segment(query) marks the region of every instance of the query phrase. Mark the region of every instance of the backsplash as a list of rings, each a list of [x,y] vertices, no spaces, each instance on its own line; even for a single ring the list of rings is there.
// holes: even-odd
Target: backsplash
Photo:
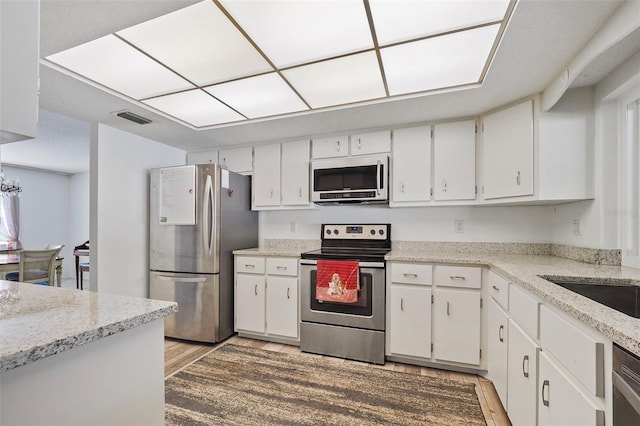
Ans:
[[[556,256],[593,264],[619,266],[621,265],[621,249],[597,249],[555,244],[551,244],[551,254]]]

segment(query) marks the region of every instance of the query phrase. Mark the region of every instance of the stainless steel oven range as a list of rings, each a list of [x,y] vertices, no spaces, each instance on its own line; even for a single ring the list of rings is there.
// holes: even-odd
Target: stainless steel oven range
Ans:
[[[301,254],[301,310],[300,347],[302,351],[380,364],[384,364],[385,344],[385,262],[384,257],[391,249],[390,224],[322,224],[322,249]],[[356,299],[346,303],[323,300],[317,296],[318,280],[318,260],[325,261],[357,261],[359,268],[359,288]]]

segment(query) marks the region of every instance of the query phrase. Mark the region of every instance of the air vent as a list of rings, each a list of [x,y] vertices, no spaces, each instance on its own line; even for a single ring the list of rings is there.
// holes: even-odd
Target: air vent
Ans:
[[[121,111],[114,114],[117,115],[117,116],[142,125],[151,123],[152,121],[151,120],[141,116],[133,113],[129,111]]]

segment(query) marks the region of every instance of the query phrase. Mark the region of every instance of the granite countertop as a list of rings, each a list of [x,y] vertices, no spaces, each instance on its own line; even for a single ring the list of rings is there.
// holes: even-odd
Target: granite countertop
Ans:
[[[233,254],[236,255],[253,256],[274,257],[299,257],[302,252],[304,252],[299,250],[301,249],[282,247],[279,248],[275,247],[256,247],[256,248],[233,250]]]
[[[21,300],[14,305],[2,308],[0,312],[0,372],[10,370],[49,356],[66,351],[114,334],[160,319],[177,312],[177,303],[109,294],[35,285],[20,283]]]
[[[435,250],[393,250],[385,257],[389,261],[401,261],[477,265],[488,266],[493,271],[524,288],[551,305],[565,312],[588,326],[592,327],[640,357],[640,320],[614,310],[539,277],[539,275],[549,275],[559,277],[594,277],[613,283],[617,280],[623,280],[640,285],[640,269],[617,266],[596,265],[549,255],[522,255],[439,252]]]

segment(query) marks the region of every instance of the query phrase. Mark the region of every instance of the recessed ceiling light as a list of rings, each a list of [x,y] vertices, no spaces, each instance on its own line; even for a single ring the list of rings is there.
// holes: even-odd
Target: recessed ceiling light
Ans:
[[[234,81],[204,88],[206,91],[212,94],[217,98],[249,118],[263,117],[300,111],[309,109],[300,98],[277,73],[272,73]]]
[[[157,59],[162,63],[196,84],[202,86],[270,71],[274,70],[260,53],[256,50],[244,36],[227,18],[211,0],[207,0],[174,12],[118,32],[117,34]]]
[[[385,96],[384,85],[375,52],[367,52],[311,64],[285,70],[283,74],[292,84],[306,101],[314,108],[320,108],[380,98]]]
[[[135,99],[140,99],[193,88],[191,84],[174,73],[113,35],[109,35],[47,57],[48,60],[98,83]]]
[[[316,0],[296,1],[237,1],[221,0],[222,5],[265,53],[277,67],[282,68],[373,48],[373,42],[364,6],[362,0],[320,1]]]
[[[246,118],[231,109],[208,94],[198,89],[164,96],[143,101],[146,104],[156,109],[190,124],[196,127],[201,127],[236,121],[245,119]]]

